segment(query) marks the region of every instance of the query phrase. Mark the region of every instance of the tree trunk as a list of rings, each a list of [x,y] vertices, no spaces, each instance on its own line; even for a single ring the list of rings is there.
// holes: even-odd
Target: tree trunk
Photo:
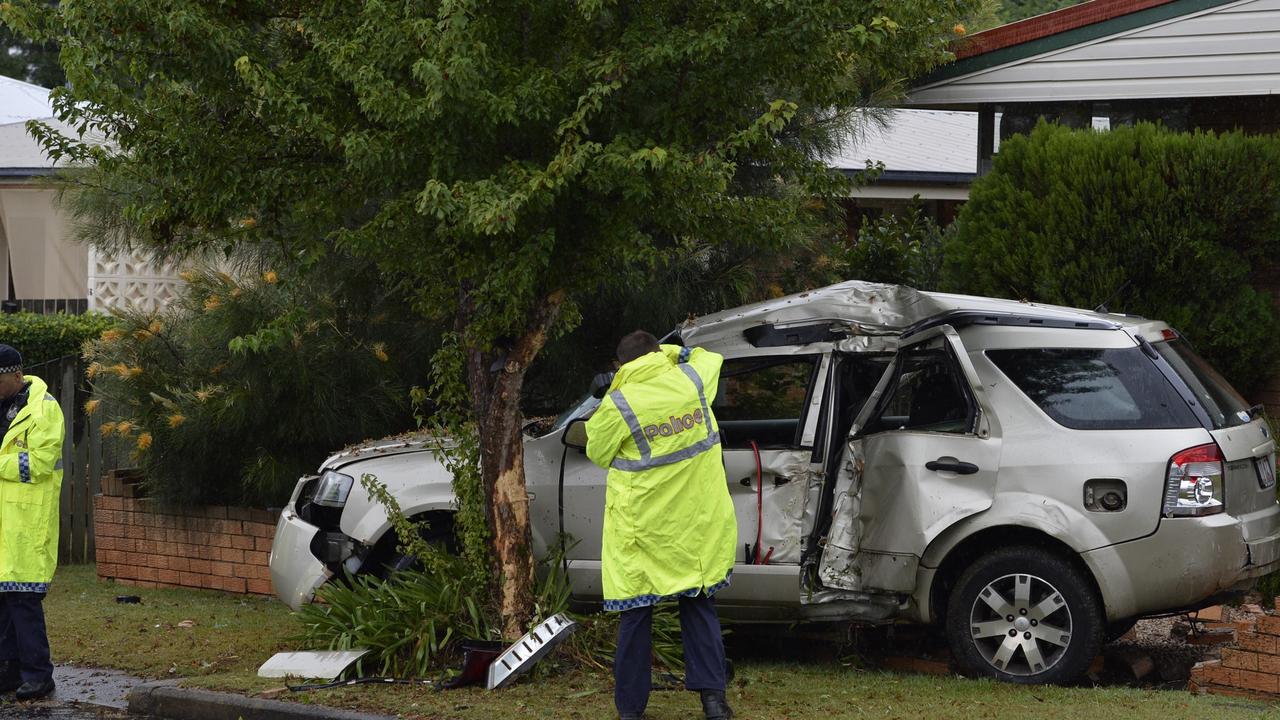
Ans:
[[[563,305],[564,292],[556,291],[550,295],[532,317],[525,332],[511,347],[498,370],[492,372],[490,358],[478,348],[468,347],[468,371],[473,401],[479,423],[481,463],[481,474],[487,500],[486,509],[499,576],[499,588],[504,637],[510,642],[523,635],[532,618],[534,578],[528,498],[523,461],[522,417],[520,401],[524,378],[530,365],[545,344],[548,332]]]

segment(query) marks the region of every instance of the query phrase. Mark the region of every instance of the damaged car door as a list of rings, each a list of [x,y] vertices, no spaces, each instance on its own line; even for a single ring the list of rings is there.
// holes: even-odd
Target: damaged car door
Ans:
[[[1002,445],[997,422],[986,403],[983,389],[955,330],[944,324],[905,338],[897,355],[853,426],[840,466],[830,530],[819,562],[818,578],[827,590],[911,594],[915,589],[919,561],[929,543],[951,524],[992,506]]]

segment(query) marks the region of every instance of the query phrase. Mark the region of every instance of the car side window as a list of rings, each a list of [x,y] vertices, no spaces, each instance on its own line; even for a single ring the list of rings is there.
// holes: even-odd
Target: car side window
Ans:
[[[896,370],[885,399],[862,432],[863,435],[892,430],[909,430],[963,434],[971,431],[975,417],[975,407],[959,369],[944,341],[936,340],[899,352]]]
[[[713,411],[722,433],[722,445],[727,448],[750,448],[753,440],[759,448],[798,448],[810,393],[820,356],[799,356],[729,359],[723,365]]]

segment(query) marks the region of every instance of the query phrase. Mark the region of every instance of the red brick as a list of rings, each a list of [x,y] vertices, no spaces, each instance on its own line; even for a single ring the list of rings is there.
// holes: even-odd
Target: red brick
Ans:
[[[96,495],[94,499],[95,501],[95,510],[99,509],[108,510],[119,510],[123,509],[123,498],[110,496]]]
[[[181,573],[173,569],[168,569],[159,571],[157,581],[160,582],[175,585],[181,584]]]
[[[218,561],[210,563],[210,574],[221,577],[234,577],[234,565],[230,563]]]
[[[1280,675],[1280,656],[1263,654],[1258,654],[1257,659],[1257,667],[1255,669],[1261,672],[1278,675]]]
[[[211,587],[228,592],[244,594],[246,587],[245,580],[239,578],[219,577],[212,577],[213,583]]]
[[[207,506],[203,509],[203,513],[206,517],[218,519],[225,519],[227,516],[227,507],[223,506]]]
[[[1235,686],[1237,674],[1242,671],[1222,666],[1220,661],[1211,661],[1209,662],[1201,663],[1192,669],[1191,677],[1198,683],[1202,683]]]
[[[1256,631],[1263,634],[1280,636],[1280,617],[1274,616],[1259,616],[1257,619]]]
[[[274,537],[275,531],[275,526],[266,524],[255,523],[251,524],[246,523],[244,530],[244,534],[256,537],[265,537],[267,538]]]
[[[1275,698],[1266,694],[1239,688],[1216,685],[1205,685],[1198,688],[1200,691],[1216,695],[1238,697],[1256,700],[1274,700]]]
[[[236,507],[228,507],[226,516],[228,519],[242,521],[250,520],[251,516],[250,510],[246,508]]]
[[[204,559],[192,558],[190,561],[190,571],[194,573],[207,574],[211,572],[211,561]]]
[[[131,525],[126,525],[124,535],[129,538],[134,539],[143,539],[145,536],[145,531],[141,526]]]
[[[1222,665],[1229,668],[1240,669],[1255,671],[1259,670],[1259,657],[1273,657],[1271,656],[1261,656],[1259,653],[1228,648],[1224,648],[1221,652]]]
[[[272,538],[255,537],[254,548],[259,551],[270,552],[272,548]]]
[[[269,553],[265,552],[245,552],[245,563],[251,565],[266,566],[269,561]]]
[[[1246,670],[1237,670],[1236,682],[1232,685],[1242,688],[1272,694],[1276,693],[1280,686],[1280,679],[1275,675]]]
[[[244,561],[244,551],[232,548],[218,548],[216,555],[217,559],[224,562],[240,564]]]
[[[111,537],[120,537],[125,536],[125,526],[121,524],[109,522],[104,517],[99,517],[95,524],[95,534],[98,538]]]
[[[255,550],[256,542],[254,537],[241,535],[236,535],[229,538],[231,547],[244,550]]]
[[[1277,650],[1278,646],[1276,637],[1271,635],[1265,635],[1255,632],[1244,632],[1242,633],[1237,633],[1237,643],[1241,649],[1249,650],[1272,655],[1278,655]]]
[[[278,520],[280,512],[262,509],[253,509],[251,512],[251,518],[254,523],[265,524],[274,527]]]
[[[263,595],[274,595],[273,588],[269,580],[249,579],[246,582],[246,592]]]
[[[114,578],[118,575],[118,569],[114,565],[102,563],[96,563],[96,572],[98,579],[102,580]]]
[[[1206,621],[1217,622],[1222,620],[1222,607],[1217,605],[1206,608],[1202,608],[1195,613],[1197,619]]]

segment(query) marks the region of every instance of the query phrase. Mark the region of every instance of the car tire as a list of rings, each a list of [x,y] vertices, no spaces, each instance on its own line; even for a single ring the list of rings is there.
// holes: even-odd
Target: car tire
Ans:
[[[1023,684],[1064,684],[1079,680],[1099,652],[1105,620],[1091,581],[1060,556],[1037,547],[1013,547],[997,550],[975,560],[962,574],[948,600],[946,632],[957,665],[967,675]]]

